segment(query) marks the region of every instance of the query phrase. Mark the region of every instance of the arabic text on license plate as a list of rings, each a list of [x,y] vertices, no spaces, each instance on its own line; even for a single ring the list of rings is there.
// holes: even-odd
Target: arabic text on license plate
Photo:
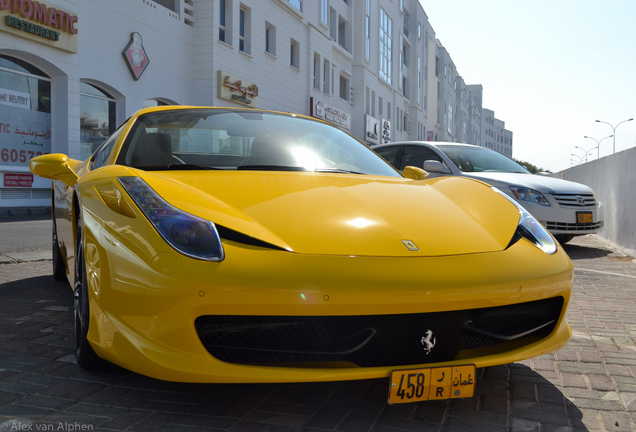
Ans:
[[[593,216],[592,212],[577,212],[577,222],[580,223],[593,223]]]
[[[473,397],[475,385],[475,365],[464,365],[462,366],[442,367],[392,371],[390,378],[390,385],[388,402],[392,404],[444,399]]]

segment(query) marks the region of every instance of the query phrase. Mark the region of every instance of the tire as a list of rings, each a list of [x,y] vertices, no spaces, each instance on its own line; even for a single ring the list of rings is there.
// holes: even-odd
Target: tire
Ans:
[[[557,241],[561,244],[565,244],[572,240],[574,236],[572,235],[556,235],[555,237]]]
[[[53,276],[56,281],[66,281],[67,279],[65,262],[62,256],[57,237],[56,226],[56,222],[54,217],[52,223],[52,268]]]
[[[101,369],[103,365],[104,361],[96,355],[87,338],[90,318],[88,291],[82,232],[82,221],[78,218],[76,233],[75,275],[74,296],[74,322],[76,346],[77,362],[79,366],[86,370],[93,371]]]

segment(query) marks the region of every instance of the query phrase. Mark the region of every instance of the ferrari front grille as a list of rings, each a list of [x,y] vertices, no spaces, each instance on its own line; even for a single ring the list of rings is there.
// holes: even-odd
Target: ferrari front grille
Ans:
[[[211,355],[225,362],[241,364],[266,364],[272,366],[316,365],[337,362],[340,367],[343,362],[361,367],[388,366],[400,366],[453,360],[465,349],[488,348],[492,354],[511,341],[530,343],[551,333],[562,313],[564,302],[562,296],[548,299],[520,304],[480,309],[414,314],[350,316],[255,316],[209,315],[198,317],[195,321],[196,330],[201,341]]]

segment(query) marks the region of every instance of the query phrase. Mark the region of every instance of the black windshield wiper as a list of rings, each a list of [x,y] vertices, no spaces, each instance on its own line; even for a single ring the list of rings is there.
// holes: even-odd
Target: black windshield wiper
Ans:
[[[303,167],[296,166],[274,165],[241,165],[236,168],[238,170],[252,170],[275,171],[309,171]]]
[[[135,166],[135,168],[151,171],[156,170],[215,170],[219,169],[209,166],[204,166],[193,164],[188,164],[172,163],[174,164],[162,165],[140,166]]]
[[[354,174],[365,175],[365,173],[350,170],[335,168],[319,168],[314,170],[314,172],[333,173],[339,173]]]

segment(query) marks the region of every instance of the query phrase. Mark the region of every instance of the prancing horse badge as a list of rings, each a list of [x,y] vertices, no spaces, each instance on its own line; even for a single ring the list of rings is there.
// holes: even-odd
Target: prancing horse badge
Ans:
[[[409,251],[419,251],[419,249],[412,240],[402,240],[403,244],[407,247]]]

